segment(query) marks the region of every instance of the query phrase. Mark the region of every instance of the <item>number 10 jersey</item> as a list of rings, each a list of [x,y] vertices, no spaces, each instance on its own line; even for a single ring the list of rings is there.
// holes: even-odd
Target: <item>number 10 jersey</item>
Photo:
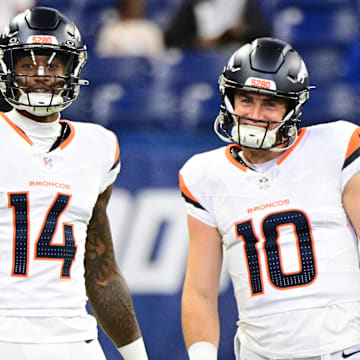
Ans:
[[[342,205],[342,192],[348,180],[360,170],[360,130],[353,124],[342,121],[300,129],[296,143],[277,159],[276,163],[264,172],[257,172],[235,160],[231,151],[238,145],[231,145],[193,156],[180,171],[180,187],[190,215],[210,226],[217,228],[221,234],[226,256],[226,262],[233,285],[239,314],[238,337],[244,345],[263,356],[285,358],[313,356],[336,351],[360,343],[360,276],[357,238]]]

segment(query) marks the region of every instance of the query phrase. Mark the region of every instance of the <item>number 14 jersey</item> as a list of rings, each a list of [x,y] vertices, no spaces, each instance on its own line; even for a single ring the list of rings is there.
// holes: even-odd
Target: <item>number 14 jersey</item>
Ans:
[[[68,127],[69,136],[54,151],[46,152],[30,139],[14,122],[20,115],[14,110],[8,114],[0,114],[0,259],[0,340],[20,342],[61,342],[86,340],[96,337],[96,323],[91,315],[87,314],[85,306],[87,301],[84,277],[84,258],[87,229],[97,197],[116,179],[119,168],[119,150],[117,140],[113,133],[98,125],[63,121],[59,121]]]
[[[190,215],[220,231],[225,251],[227,265],[232,281],[239,314],[238,335],[240,341],[250,349],[264,356],[284,358],[313,356],[335,351],[360,343],[360,276],[357,238],[342,205],[342,192],[348,180],[360,170],[360,131],[354,124],[341,121],[301,129],[296,143],[288,150],[266,172],[257,172],[235,160],[231,153],[238,145],[231,145],[193,156],[180,171],[180,187]]]

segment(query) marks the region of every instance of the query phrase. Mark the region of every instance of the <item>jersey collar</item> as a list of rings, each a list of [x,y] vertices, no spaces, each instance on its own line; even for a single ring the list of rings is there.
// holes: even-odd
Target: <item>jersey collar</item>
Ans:
[[[0,116],[17,134],[31,146],[33,145],[33,141],[27,136],[25,132],[12,121],[5,113],[1,112],[0,111]],[[63,150],[72,140],[75,134],[75,130],[73,126],[70,121],[64,120],[57,120],[63,125],[67,124],[66,125],[68,129],[68,133],[67,135],[59,144],[60,149]],[[12,114],[10,110],[9,115]],[[11,110],[14,111],[16,110]]]
[[[230,145],[226,147],[225,152],[226,158],[235,166],[241,170],[245,172],[249,169],[250,169],[246,164],[244,161],[235,159],[232,154],[232,149],[241,149],[241,146],[237,144],[230,144]],[[298,136],[294,144],[287,150],[286,150],[276,163],[277,166],[281,165],[285,160],[294,150],[301,141],[303,138],[305,134],[307,129],[305,128],[301,128],[298,132]]]

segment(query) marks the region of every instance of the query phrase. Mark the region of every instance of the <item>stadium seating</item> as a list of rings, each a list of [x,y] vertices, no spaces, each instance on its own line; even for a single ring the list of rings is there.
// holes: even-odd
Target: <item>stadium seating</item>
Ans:
[[[357,7],[357,0],[321,0],[317,1],[311,0],[275,0],[273,6],[275,6],[276,10],[292,6],[300,8],[306,10],[314,10],[335,9],[340,9],[344,7]]]
[[[90,86],[82,89],[77,103],[67,110],[64,115],[72,118],[98,122],[111,127],[119,127],[133,129],[193,130],[207,128],[217,114],[220,100],[218,91],[217,78],[230,53],[219,52],[189,53],[173,52],[159,59],[133,58],[98,58],[94,51],[94,46],[98,29],[113,6],[115,0],[39,0],[39,5],[44,5],[57,7],[79,24],[89,49],[89,61],[84,70],[83,77],[90,80]],[[360,79],[356,57],[350,49],[359,36],[358,11],[358,2],[354,0],[258,0],[260,5],[272,17],[268,19],[273,22],[274,36],[290,42],[306,61],[310,76],[310,83],[317,86],[304,110],[304,122],[323,122],[341,117],[357,121],[356,105],[360,88],[356,79]],[[161,0],[148,0],[148,13],[150,18],[164,26],[174,10],[183,0],[172,0],[165,3]]]
[[[306,10],[296,7],[288,7],[278,11],[274,20],[274,32],[275,36],[291,43],[295,46],[303,44],[311,44],[315,46],[321,45],[345,45],[352,41],[359,31],[358,15],[352,7],[344,7],[340,9],[334,9]]]
[[[67,110],[66,114],[69,118],[79,114],[77,108],[81,109],[82,114],[90,121],[95,121],[110,126],[118,126],[136,128],[148,128],[152,126],[156,128],[181,129],[191,129],[209,125],[209,119],[213,119],[217,115],[220,97],[218,91],[217,79],[229,54],[225,53],[190,53],[184,54],[180,52],[156,59],[150,59],[139,57],[105,58],[100,60],[93,56],[89,56],[89,61],[84,69],[83,78],[90,79],[90,87],[82,89],[77,103]]]
[[[319,45],[315,47],[310,45],[306,45],[302,44],[294,47],[303,58],[308,68],[310,81],[314,85],[321,85],[341,79],[344,70],[345,58],[347,52],[345,47],[336,44],[330,45]]]

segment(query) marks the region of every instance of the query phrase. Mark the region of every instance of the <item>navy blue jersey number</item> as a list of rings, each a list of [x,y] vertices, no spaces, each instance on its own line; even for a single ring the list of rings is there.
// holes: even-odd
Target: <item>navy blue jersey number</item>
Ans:
[[[307,286],[315,280],[317,273],[314,249],[310,223],[305,213],[299,210],[290,210],[271,214],[265,217],[262,222],[262,232],[265,242],[263,247],[265,254],[265,260],[269,276],[270,285],[278,289],[286,289],[303,286]],[[264,293],[260,259],[259,258],[259,251],[256,245],[259,241],[255,234],[253,224],[251,220],[236,224],[236,233],[238,238],[243,237],[250,285],[252,295],[259,295]],[[283,226],[293,226],[295,238],[299,257],[299,271],[291,273],[284,273],[282,266],[282,261],[279,242],[278,241],[280,236],[279,229]]]
[[[62,223],[63,237],[63,245],[53,244],[51,243],[58,225],[59,219],[69,203],[71,196],[58,193],[54,201],[51,205],[47,213],[39,236],[35,244],[35,259],[40,260],[59,260],[63,262],[61,270],[60,278],[70,279],[70,269],[75,257],[76,251],[76,246],[73,231],[73,224]],[[14,250],[12,276],[19,276],[28,277],[29,247],[29,208],[28,193],[23,193],[9,193],[9,207],[13,208],[14,232],[13,246]]]

